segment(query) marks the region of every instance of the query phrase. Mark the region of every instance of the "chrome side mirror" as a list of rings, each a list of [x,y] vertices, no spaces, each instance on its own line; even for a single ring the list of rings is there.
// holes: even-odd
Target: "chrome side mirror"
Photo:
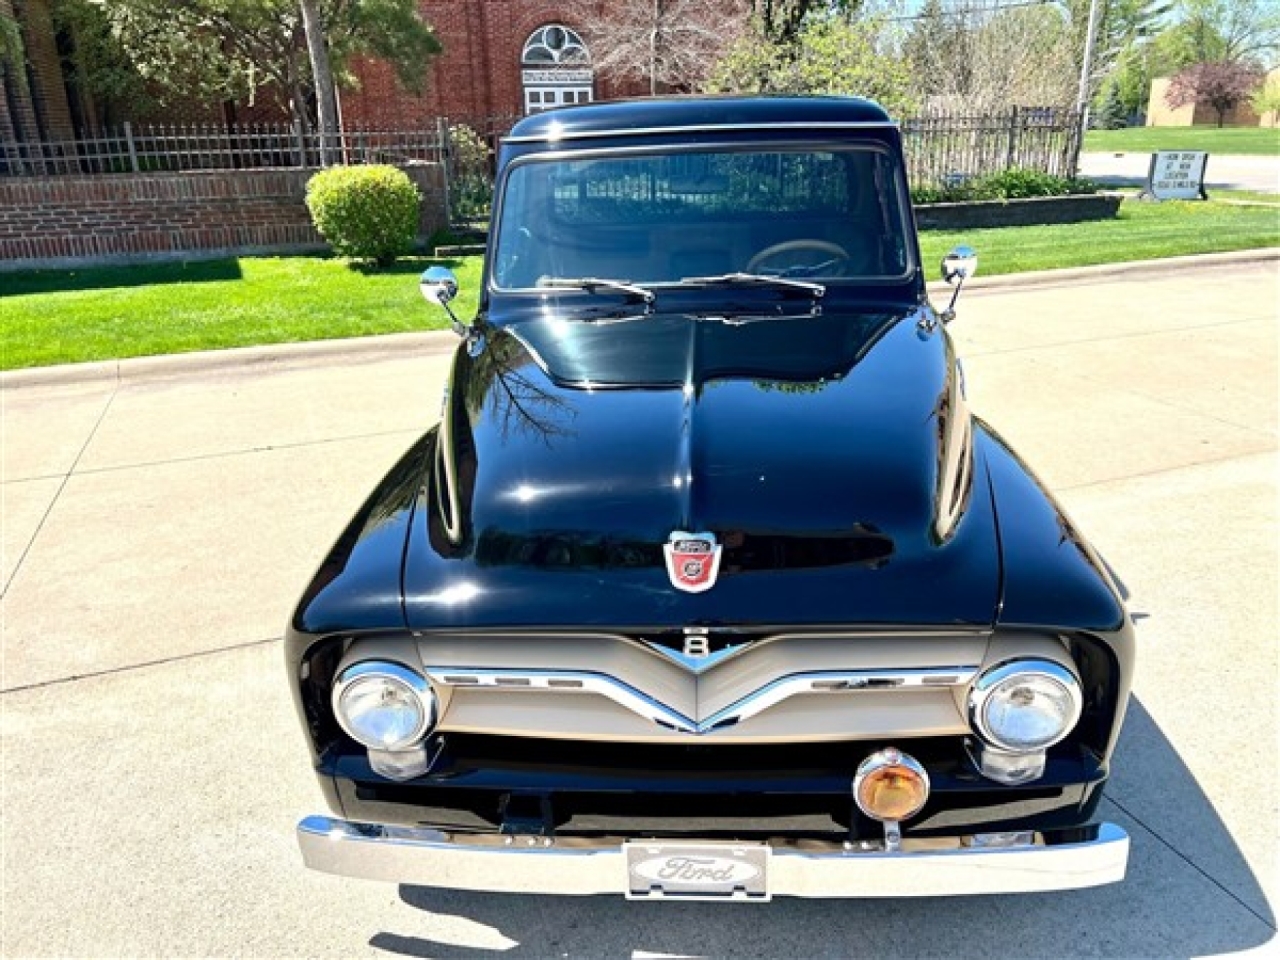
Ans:
[[[969,246],[958,246],[945,255],[941,262],[941,271],[942,279],[948,283],[954,283],[957,279],[962,282],[976,274],[978,262],[977,253]]]
[[[422,273],[419,283],[421,293],[427,301],[444,306],[455,298],[458,292],[458,283],[456,277],[450,269],[440,266],[432,266]]]
[[[978,261],[976,251],[967,246],[958,246],[945,255],[941,262],[941,272],[943,280],[950,284],[954,284],[954,289],[948,307],[941,314],[942,324],[948,324],[955,318],[955,306],[962,284],[976,273]]]
[[[441,306],[449,315],[452,328],[459,336],[467,337],[470,329],[459,320],[449,304],[458,294],[458,283],[453,271],[441,266],[432,266],[421,274],[419,282],[420,292],[427,301]]]

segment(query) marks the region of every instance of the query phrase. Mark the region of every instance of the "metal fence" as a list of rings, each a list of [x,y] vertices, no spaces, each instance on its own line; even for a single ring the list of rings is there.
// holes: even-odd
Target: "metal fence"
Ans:
[[[485,142],[491,154],[517,117],[485,117],[481,118],[443,118],[414,129],[348,129],[322,142],[321,135],[289,125],[132,125],[85,135],[74,140],[0,144],[0,175],[35,176],[317,166],[324,146],[335,162],[441,162],[441,148],[449,128],[464,125]],[[929,183],[955,174],[970,175],[1020,166],[1056,173],[1071,173],[1080,133],[1080,117],[1074,110],[1047,108],[1014,108],[1005,114],[980,116],[924,115],[905,120],[902,125],[912,179]]]
[[[322,153],[328,152],[330,162],[376,163],[438,162],[441,158],[441,126],[437,124],[414,130],[349,129],[329,138],[288,125],[250,125],[235,127],[212,125],[133,125],[127,122],[119,128],[82,136],[72,140],[0,144],[0,175],[19,176],[85,175],[318,166],[322,164]]]
[[[386,130],[351,128],[327,138],[288,124],[232,127],[213,125],[130,125],[63,141],[0,144],[0,176],[32,176],[87,175],[320,166],[326,163],[441,163],[445,166],[451,218],[456,224],[484,219],[492,189],[493,163],[498,143],[518,117],[491,116],[478,118],[441,118],[413,129]],[[979,116],[925,115],[904,120],[902,127],[911,181],[918,184],[941,184],[1018,166],[1061,175],[1074,174],[1081,134],[1079,115],[1070,109],[1015,108],[1004,114]]]
[[[1075,175],[1081,134],[1081,114],[1069,109],[1016,107],[1004,114],[978,116],[924,115],[903,121],[902,128],[910,178],[913,184],[943,184],[1017,167],[1063,176]]]

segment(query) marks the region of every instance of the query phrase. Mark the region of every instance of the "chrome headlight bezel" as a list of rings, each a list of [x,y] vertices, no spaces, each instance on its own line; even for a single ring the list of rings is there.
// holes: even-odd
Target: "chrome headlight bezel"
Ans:
[[[1065,739],[1077,725],[1083,710],[1083,695],[1079,681],[1074,672],[1054,661],[1033,658],[1006,661],[983,672],[974,683],[969,693],[969,720],[972,728],[984,742],[996,748],[1010,753],[1025,754],[1042,752]],[[1030,679],[1060,690],[1066,705],[1065,722],[1055,734],[1032,743],[1015,743],[993,730],[988,715],[988,710],[997,696],[1021,678]]]
[[[353,739],[362,745],[373,750],[394,751],[410,749],[421,743],[434,725],[438,708],[438,698],[427,679],[407,666],[389,661],[369,660],[352,664],[342,670],[335,681],[331,695],[332,710],[341,728]],[[369,684],[382,684],[398,692],[417,707],[417,720],[401,735],[390,741],[373,738],[366,730],[361,730],[346,708],[344,699]]]

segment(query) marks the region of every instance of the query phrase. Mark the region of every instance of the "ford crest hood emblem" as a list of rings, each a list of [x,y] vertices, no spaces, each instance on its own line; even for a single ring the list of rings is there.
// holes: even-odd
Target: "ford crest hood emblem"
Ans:
[[[709,533],[691,533],[683,531],[674,531],[664,547],[667,570],[673,586],[680,590],[692,593],[704,592],[714,586],[718,572],[722,547],[717,543],[714,535]]]

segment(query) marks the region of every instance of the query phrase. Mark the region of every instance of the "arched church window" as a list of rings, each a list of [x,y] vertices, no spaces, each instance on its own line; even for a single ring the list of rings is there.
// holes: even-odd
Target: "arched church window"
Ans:
[[[522,56],[522,63],[529,65],[556,64],[590,64],[590,58],[585,44],[577,33],[568,27],[556,24],[551,24],[535,30],[526,41]]]
[[[522,75],[525,114],[531,114],[558,106],[591,102],[594,98],[593,74],[589,51],[581,37],[571,28],[558,24],[549,24],[536,29],[526,40],[522,53]]]

